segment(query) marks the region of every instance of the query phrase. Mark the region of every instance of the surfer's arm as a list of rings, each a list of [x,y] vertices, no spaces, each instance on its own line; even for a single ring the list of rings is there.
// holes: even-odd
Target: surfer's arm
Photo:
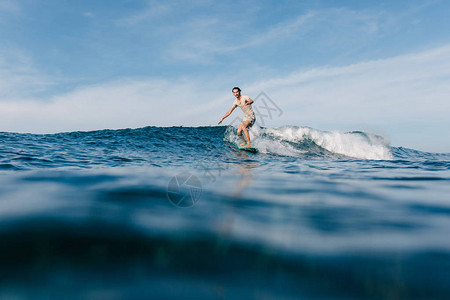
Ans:
[[[246,99],[244,106],[245,106],[249,105],[255,102],[250,98],[249,97],[247,101]]]
[[[231,109],[226,113],[218,123],[219,124],[227,117],[230,115],[237,106],[235,105],[233,105]]]

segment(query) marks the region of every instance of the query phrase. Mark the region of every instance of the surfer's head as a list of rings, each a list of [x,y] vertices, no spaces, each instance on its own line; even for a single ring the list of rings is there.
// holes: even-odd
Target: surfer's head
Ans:
[[[233,93],[235,97],[239,97],[241,92],[241,89],[238,87],[234,87],[232,90]]]

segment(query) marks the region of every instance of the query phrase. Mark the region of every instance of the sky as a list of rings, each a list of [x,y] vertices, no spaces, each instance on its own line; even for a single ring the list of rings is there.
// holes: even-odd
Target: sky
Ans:
[[[303,1],[285,0],[225,1],[193,0],[189,1],[123,0],[93,1],[79,0],[0,0],[0,132],[52,133],[66,131],[130,128],[149,126],[214,126],[231,106],[234,99],[230,88],[238,86],[255,101],[254,107],[262,127],[307,126],[326,131],[365,131],[386,136],[393,145],[434,152],[450,152],[450,0],[369,1],[329,0]],[[223,124],[233,124],[242,113],[235,112]]]

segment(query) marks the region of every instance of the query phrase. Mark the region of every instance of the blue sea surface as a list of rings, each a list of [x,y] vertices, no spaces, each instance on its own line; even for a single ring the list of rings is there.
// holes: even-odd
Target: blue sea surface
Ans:
[[[334,299],[449,299],[450,289],[450,154],[428,153],[400,147],[391,147],[384,137],[362,132],[326,132],[307,127],[251,128],[252,142],[259,152],[251,153],[237,149],[233,144],[239,141],[232,126],[212,127],[158,127],[49,134],[0,133],[0,299]]]

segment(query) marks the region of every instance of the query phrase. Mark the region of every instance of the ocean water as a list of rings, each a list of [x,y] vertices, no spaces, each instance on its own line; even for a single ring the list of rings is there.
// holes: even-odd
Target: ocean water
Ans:
[[[238,150],[232,144],[238,141],[233,127],[161,127],[38,135],[0,132],[0,299],[316,299],[450,299],[450,154],[428,153],[400,147],[391,147],[384,137],[362,132],[325,132],[308,127],[252,128],[251,137],[259,152],[254,154]]]

